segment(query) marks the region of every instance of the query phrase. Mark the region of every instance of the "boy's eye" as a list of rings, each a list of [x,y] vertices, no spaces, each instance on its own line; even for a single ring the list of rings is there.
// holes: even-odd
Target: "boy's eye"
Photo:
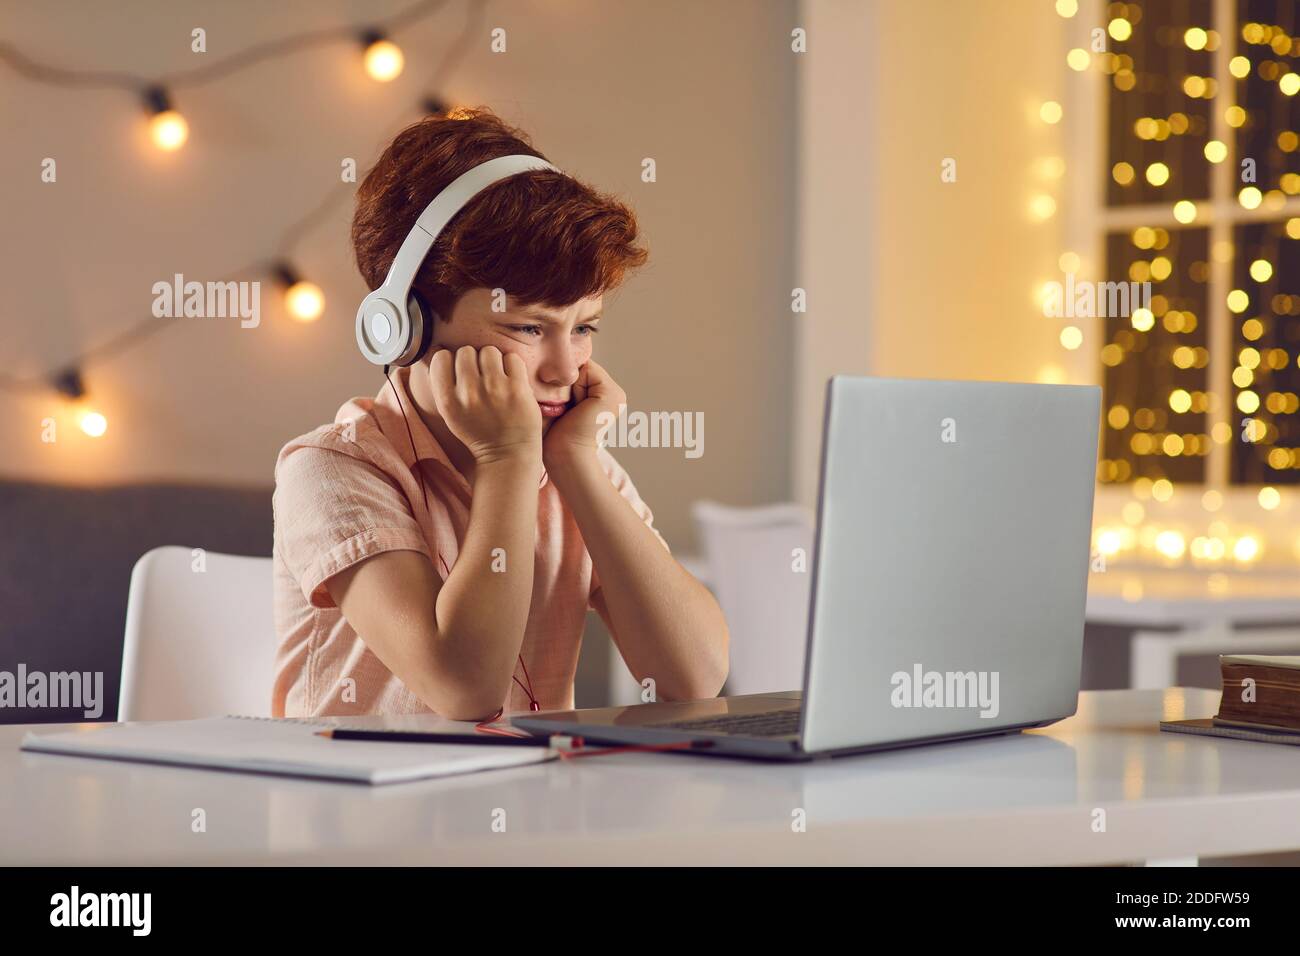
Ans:
[[[542,330],[540,325],[515,325],[509,327],[513,330],[528,335],[542,335]],[[582,336],[598,333],[599,329],[594,324],[584,324],[575,327],[575,334]]]

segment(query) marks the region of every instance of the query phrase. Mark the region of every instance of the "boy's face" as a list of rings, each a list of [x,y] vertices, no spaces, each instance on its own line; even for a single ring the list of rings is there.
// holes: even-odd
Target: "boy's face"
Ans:
[[[488,288],[474,288],[462,295],[455,306],[449,321],[436,320],[429,355],[439,348],[497,346],[503,354],[514,353],[522,359],[527,370],[530,387],[541,408],[544,432],[566,410],[572,398],[572,387],[578,378],[579,370],[590,358],[603,304],[603,295],[586,298],[564,308],[554,309],[539,305],[525,306],[507,295],[504,300],[505,311],[493,311],[494,296]]]

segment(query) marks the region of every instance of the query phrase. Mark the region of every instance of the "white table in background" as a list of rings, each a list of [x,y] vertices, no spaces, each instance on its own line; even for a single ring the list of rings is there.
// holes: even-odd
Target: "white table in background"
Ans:
[[[1160,733],[1158,719],[1209,716],[1217,709],[1217,693],[1196,689],[1083,692],[1078,715],[1031,733],[785,765],[670,754],[624,754],[379,787],[22,752],[17,745],[30,726],[0,726],[0,864],[123,864],[600,863],[1079,864],[1191,859],[1300,849],[1300,751],[1275,745]],[[195,807],[206,811],[206,833],[190,830]],[[496,809],[506,812],[506,832],[492,832]],[[794,813],[806,814],[807,832],[792,832]]]
[[[1150,569],[1129,571],[1114,569],[1090,575],[1086,614],[1088,623],[1135,627],[1130,650],[1130,685],[1135,688],[1164,688],[1176,683],[1177,657],[1186,654],[1273,653],[1300,654],[1300,574],[1259,571],[1245,572],[1169,571]],[[1294,621],[1294,626],[1241,629],[1237,625],[1282,623]]]

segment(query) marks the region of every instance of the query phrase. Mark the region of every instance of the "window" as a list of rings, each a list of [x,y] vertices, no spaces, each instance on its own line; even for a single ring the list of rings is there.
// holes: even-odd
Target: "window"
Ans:
[[[1081,31],[1104,24],[1106,51],[1090,53],[1089,69],[1105,74],[1102,163],[1096,213],[1082,220],[1108,281],[1151,282],[1150,308],[1098,320],[1095,357],[1101,362],[1104,424],[1098,476],[1101,483],[1141,485],[1167,495],[1172,484],[1191,483],[1215,487],[1300,485],[1300,40],[1296,0],[1149,0],[1142,3],[1097,4],[1094,21],[1078,24]]]

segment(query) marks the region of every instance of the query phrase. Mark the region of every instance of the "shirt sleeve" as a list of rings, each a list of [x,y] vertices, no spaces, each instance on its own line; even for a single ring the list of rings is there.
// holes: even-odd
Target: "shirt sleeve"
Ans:
[[[400,488],[375,465],[341,451],[320,445],[291,444],[281,451],[275,470],[274,513],[274,545],[308,602],[316,608],[331,608],[336,606],[325,585],[334,575],[375,554],[395,550],[415,550],[431,558],[430,549]]]
[[[671,549],[653,523],[653,514],[650,508],[640,496],[629,475],[605,448],[601,448],[598,452],[607,475],[616,489],[630,505],[667,551],[671,554]],[[593,562],[588,607],[595,611],[594,599],[601,586],[597,571]]]

